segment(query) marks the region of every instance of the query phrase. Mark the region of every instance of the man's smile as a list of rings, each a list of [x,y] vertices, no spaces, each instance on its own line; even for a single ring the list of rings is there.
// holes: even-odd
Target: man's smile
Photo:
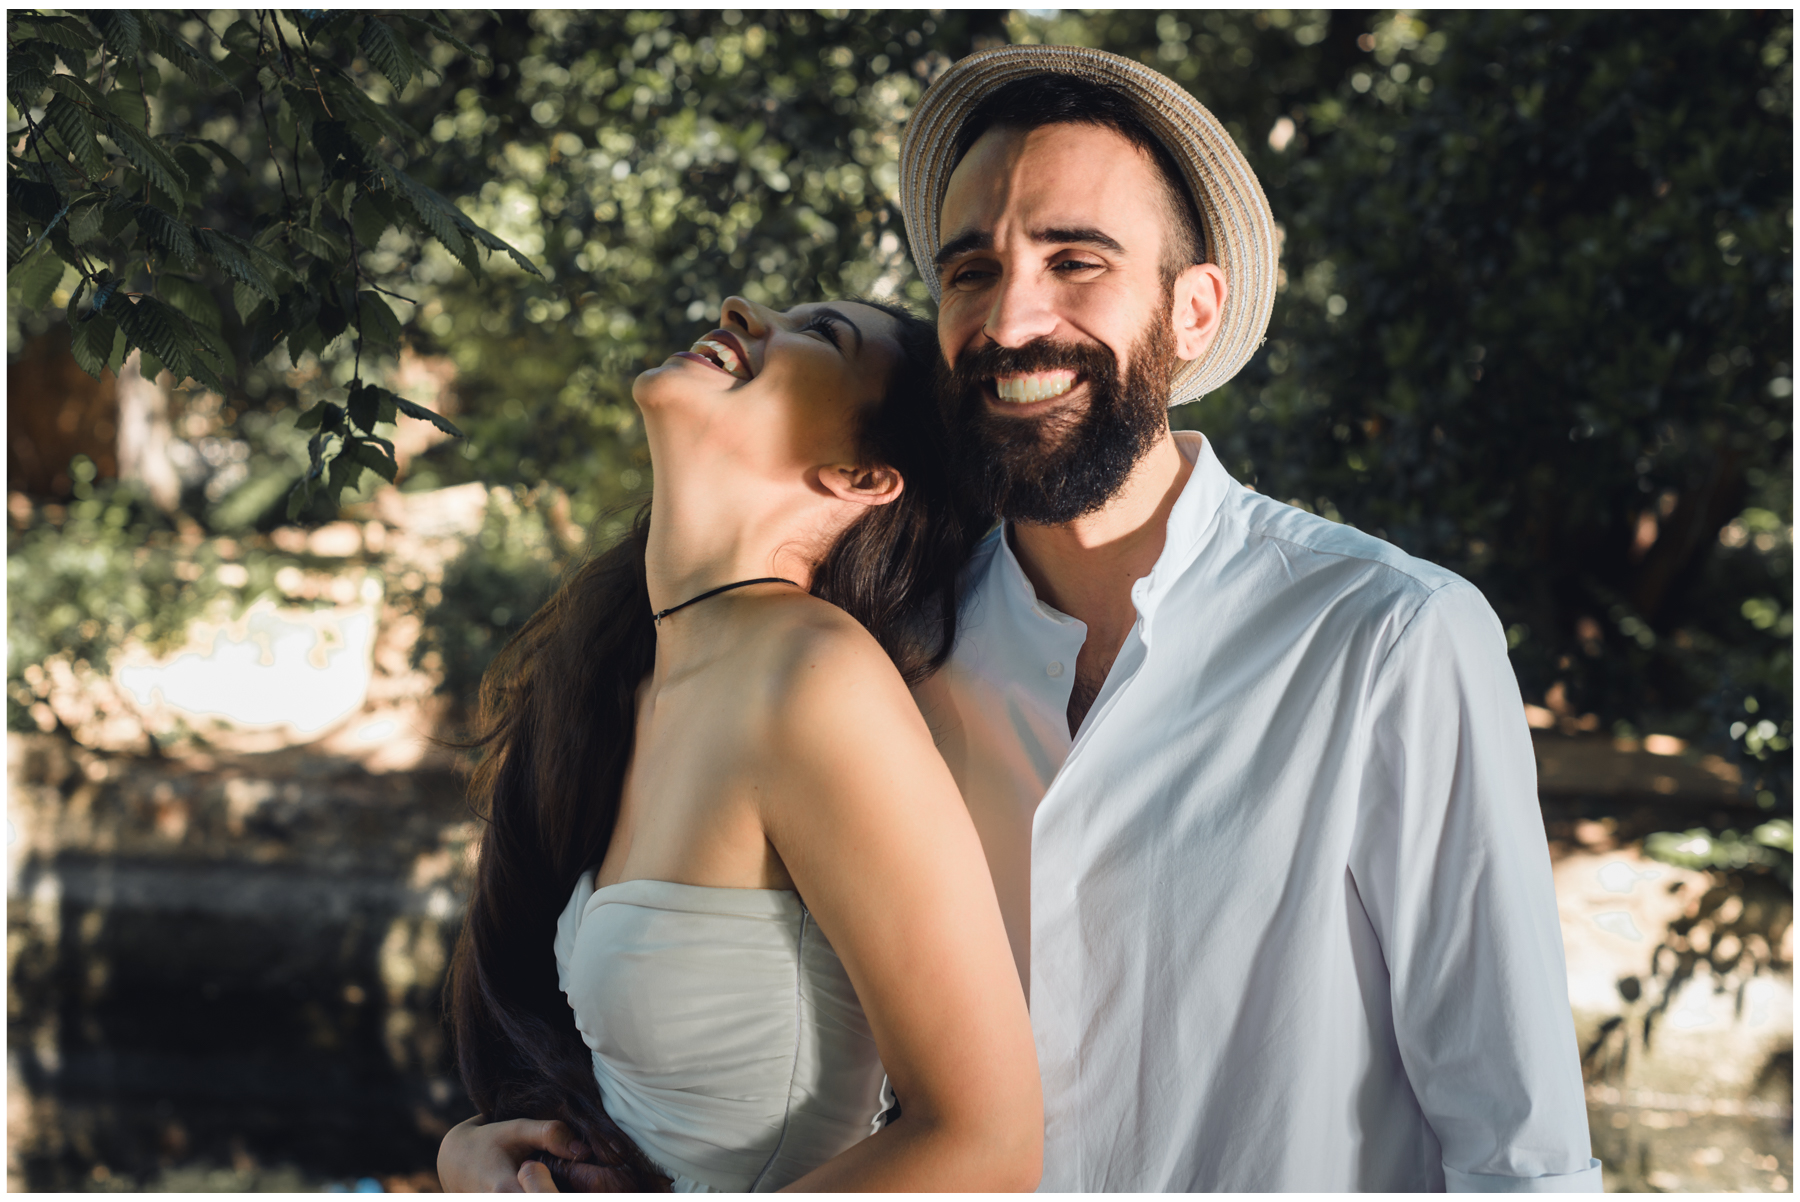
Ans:
[[[1070,368],[1049,371],[1013,374],[996,377],[990,382],[994,395],[1000,401],[1018,404],[1026,404],[1053,399],[1064,395],[1074,387],[1078,379],[1078,373]]]

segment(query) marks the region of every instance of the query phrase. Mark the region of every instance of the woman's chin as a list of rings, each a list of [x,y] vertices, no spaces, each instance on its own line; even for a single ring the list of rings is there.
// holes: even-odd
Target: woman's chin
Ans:
[[[714,380],[698,374],[704,372],[711,376],[723,376],[716,368],[676,353],[662,363],[639,374],[633,381],[632,396],[642,409],[663,408],[684,401],[701,401],[719,391]]]

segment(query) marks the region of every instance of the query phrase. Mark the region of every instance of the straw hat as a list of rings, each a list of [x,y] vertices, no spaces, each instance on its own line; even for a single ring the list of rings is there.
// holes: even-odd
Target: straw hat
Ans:
[[[1146,125],[1164,144],[1184,174],[1201,220],[1205,259],[1221,267],[1230,285],[1219,331],[1205,355],[1178,368],[1171,386],[1170,406],[1191,401],[1223,384],[1239,371],[1262,342],[1272,308],[1278,265],[1278,248],[1269,204],[1250,166],[1219,122],[1177,83],[1138,62],[1100,50],[1069,46],[1015,45],[981,52],[958,61],[928,90],[908,125],[901,155],[901,204],[914,261],[936,300],[941,298],[935,255],[941,244],[939,216],[951,172],[956,136],[966,117],[986,96],[1003,85],[1029,75],[1058,72],[1113,87],[1134,101]]]

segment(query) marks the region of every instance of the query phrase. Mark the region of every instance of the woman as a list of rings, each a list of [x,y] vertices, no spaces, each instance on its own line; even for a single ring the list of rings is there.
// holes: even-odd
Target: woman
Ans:
[[[582,568],[510,644],[484,681],[485,757],[473,781],[490,817],[451,986],[459,1055],[469,1092],[489,1120],[560,1114],[567,1130],[641,1189],[670,1178],[676,1190],[1033,1188],[1041,1161],[1041,1096],[1024,1000],[977,835],[906,686],[943,662],[954,634],[954,577],[978,531],[955,511],[945,473],[942,428],[931,397],[932,326],[903,312],[864,302],[798,306],[784,314],[732,297],[715,332],[634,381],[655,471],[651,512],[620,545]],[[448,1137],[439,1164],[447,1188],[505,1188],[482,1174],[500,1141],[467,1139],[467,1125]],[[534,1162],[517,1179],[530,1189],[547,1183]]]

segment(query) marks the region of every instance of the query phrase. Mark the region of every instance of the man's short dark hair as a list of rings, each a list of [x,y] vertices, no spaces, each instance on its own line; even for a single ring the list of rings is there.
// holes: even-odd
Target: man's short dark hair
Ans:
[[[1151,157],[1165,186],[1165,206],[1169,214],[1168,233],[1161,268],[1165,288],[1189,265],[1204,261],[1200,219],[1183,176],[1165,145],[1148,127],[1130,98],[1119,90],[1065,73],[1040,73],[1010,82],[995,90],[972,109],[959,130],[954,143],[953,171],[980,137],[995,127],[1025,132],[1056,124],[1083,124],[1111,129]]]

